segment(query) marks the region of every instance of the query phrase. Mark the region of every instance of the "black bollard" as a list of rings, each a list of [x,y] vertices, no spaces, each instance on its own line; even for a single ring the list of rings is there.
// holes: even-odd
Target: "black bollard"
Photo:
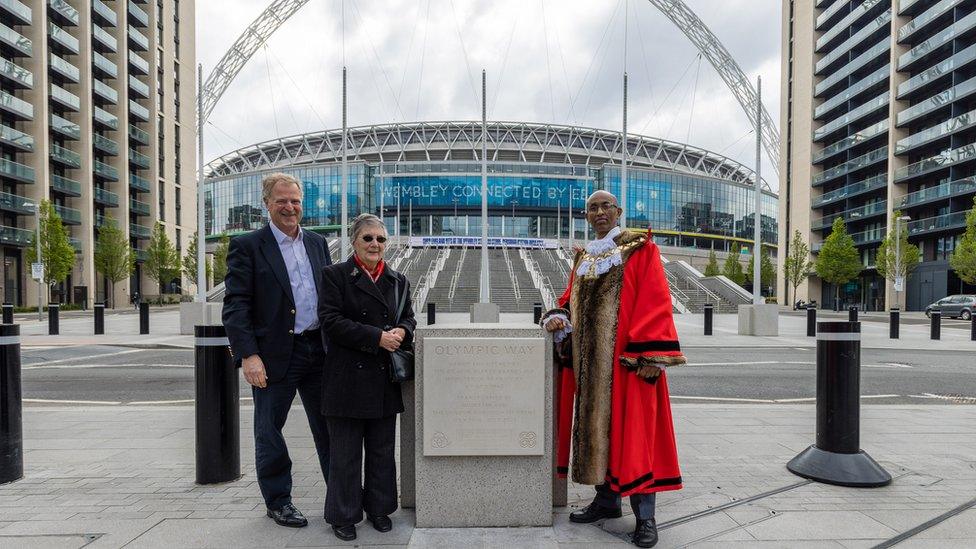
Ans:
[[[238,480],[241,476],[240,456],[239,379],[229,347],[224,326],[198,326],[194,328],[195,335],[196,433],[196,483],[201,484],[211,484]]]
[[[856,306],[850,306],[848,310],[849,316],[849,322],[857,322],[858,320],[858,310]]]
[[[542,313],[542,303],[533,303],[533,324],[538,325],[540,324]]]
[[[976,341],[976,314],[974,314],[971,318],[971,341]]]
[[[59,314],[60,304],[49,304],[48,313],[49,335],[59,335]]]
[[[816,337],[817,321],[817,313],[816,308],[808,306],[807,311],[807,337]]]
[[[709,336],[713,335],[713,312],[714,306],[710,303],[706,303],[704,306],[704,335]]]
[[[13,304],[7,303],[3,303],[2,308],[2,324],[13,324],[13,312],[14,308]]]
[[[930,340],[941,340],[941,311],[931,310],[930,327]]]
[[[432,302],[427,302],[427,325],[431,325],[435,324],[436,318],[436,304]]]
[[[145,302],[141,302],[139,305],[139,318],[140,334],[149,334],[149,304]]]
[[[22,396],[21,379],[21,366],[19,325],[7,324],[0,326],[0,485],[23,478]]]
[[[889,335],[890,339],[899,339],[900,311],[898,307],[891,309],[890,313],[889,328]]]
[[[105,303],[95,303],[93,308],[94,312],[94,335],[104,335],[104,315]]]
[[[787,464],[788,470],[802,477],[829,484],[854,487],[872,487],[885,486],[891,482],[891,475],[859,447],[860,363],[860,322],[822,322],[818,324],[817,353],[816,443],[799,454]]]

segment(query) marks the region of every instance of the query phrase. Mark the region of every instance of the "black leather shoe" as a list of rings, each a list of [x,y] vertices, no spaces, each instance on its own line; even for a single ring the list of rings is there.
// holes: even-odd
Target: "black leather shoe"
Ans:
[[[642,520],[638,519],[635,530],[632,535],[632,541],[634,545],[643,548],[650,548],[655,546],[658,541],[658,534],[656,526],[656,522],[654,519],[646,520]]]
[[[356,529],[355,525],[351,525],[337,526],[333,525],[332,528],[334,533],[337,538],[344,541],[348,541],[355,540],[357,537]]]
[[[268,509],[267,516],[271,518],[278,524],[282,526],[298,528],[307,526],[308,522],[301,512],[290,503],[278,509]]]
[[[618,518],[622,516],[621,508],[612,509],[601,506],[594,502],[587,506],[577,511],[573,512],[569,515],[569,521],[576,523],[591,523],[603,519],[614,518]]]
[[[387,532],[391,531],[393,526],[392,521],[389,516],[367,516],[368,520],[372,523],[374,529],[380,532]]]

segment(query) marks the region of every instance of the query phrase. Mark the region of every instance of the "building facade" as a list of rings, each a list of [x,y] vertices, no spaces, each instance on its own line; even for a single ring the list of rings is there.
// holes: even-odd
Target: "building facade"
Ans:
[[[976,185],[976,2],[969,0],[783,0],[783,66],[781,124],[783,139],[781,164],[780,249],[785,255],[793,231],[800,231],[815,255],[837,217],[843,218],[859,250],[863,269],[858,279],[837,289],[812,275],[786,301],[801,299],[832,303],[837,293],[844,304],[854,304],[873,311],[895,306],[917,310],[948,294],[976,291],[962,282],[947,262],[965,228],[965,213],[973,207]],[[877,248],[890,230],[894,230],[896,212],[905,217],[910,241],[921,249],[922,263],[908,279],[904,291],[896,292],[892,281],[884,280],[876,271]],[[780,272],[780,296],[787,286]]]
[[[32,242],[36,221],[33,205],[49,199],[68,228],[77,259],[68,280],[51,290],[51,297],[62,302],[88,302],[105,299],[108,286],[95,270],[93,255],[98,228],[110,218],[126,233],[137,252],[136,274],[115,286],[114,302],[122,303],[134,294],[156,294],[160,290],[143,273],[144,252],[154,223],[161,220],[170,238],[182,249],[196,230],[195,201],[195,99],[194,0],[0,0],[0,117],[0,179],[3,185],[0,203],[4,301],[21,305],[37,303],[38,283],[31,279],[23,251]],[[45,289],[42,302],[50,297]]]
[[[359,127],[348,130],[348,218],[366,212],[382,215],[392,234],[481,236],[481,124],[476,122],[432,122]],[[515,122],[491,122],[487,125],[489,236],[584,239],[590,236],[584,214],[585,198],[596,189],[606,189],[620,196],[620,133],[596,129]],[[754,219],[753,171],[731,160],[692,146],[640,136],[628,136],[628,194],[624,206],[629,227],[650,227],[661,245],[732,251],[752,248]],[[268,221],[261,199],[261,177],[278,170],[293,174],[304,183],[304,224],[327,234],[338,234],[341,212],[341,129],[275,140],[242,149],[210,162],[205,188],[206,233],[211,240],[221,233],[234,234],[256,229]],[[762,239],[775,253],[777,197],[771,192],[763,192]]]

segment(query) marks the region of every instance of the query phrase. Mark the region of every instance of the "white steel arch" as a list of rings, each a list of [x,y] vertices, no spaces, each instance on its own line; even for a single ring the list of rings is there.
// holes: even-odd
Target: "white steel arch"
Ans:
[[[648,0],[682,31],[708,60],[733,93],[752,125],[756,126],[757,111],[756,107],[757,97],[756,91],[730,53],[698,16],[681,0]],[[202,114],[203,122],[207,120],[217,102],[249,59],[281,25],[310,0],[274,0],[238,38],[209,75],[204,85]],[[762,143],[775,172],[779,173],[779,131],[768,111],[762,106],[761,125]]]

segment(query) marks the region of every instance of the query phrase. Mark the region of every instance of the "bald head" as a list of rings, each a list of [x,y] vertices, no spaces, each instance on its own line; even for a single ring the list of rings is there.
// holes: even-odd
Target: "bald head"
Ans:
[[[605,190],[596,190],[586,199],[586,207],[588,208],[591,203],[595,203],[608,202],[614,205],[618,205],[618,201],[615,195]]]
[[[618,204],[617,198],[611,193],[605,190],[597,190],[588,197],[586,203],[586,216],[589,223],[593,228],[598,238],[603,238],[616,226],[622,211]]]

